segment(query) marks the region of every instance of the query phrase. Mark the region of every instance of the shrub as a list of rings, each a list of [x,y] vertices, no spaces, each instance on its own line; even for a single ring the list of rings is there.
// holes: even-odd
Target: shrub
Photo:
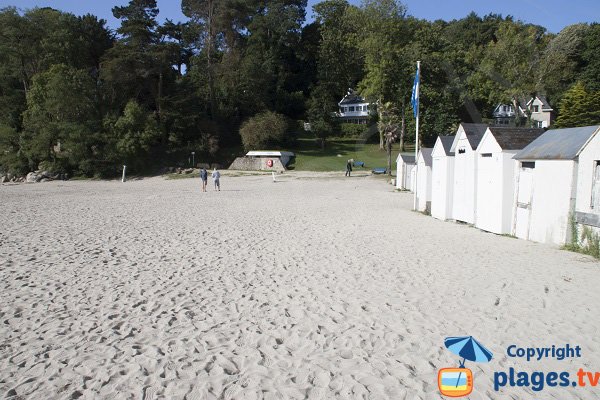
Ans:
[[[359,124],[342,123],[340,126],[340,137],[357,138],[362,137],[366,135],[368,131],[368,125],[364,124]]]
[[[288,126],[287,118],[280,114],[269,111],[258,114],[244,122],[240,129],[240,134],[244,148],[247,150],[254,150],[281,143],[284,140]]]

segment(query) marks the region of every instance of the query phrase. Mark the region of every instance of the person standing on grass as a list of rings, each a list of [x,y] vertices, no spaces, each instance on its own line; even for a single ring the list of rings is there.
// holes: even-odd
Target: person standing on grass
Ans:
[[[213,173],[212,174],[213,182],[214,180],[215,191],[218,189],[220,192],[220,173],[215,166]]]
[[[346,171],[345,176],[350,177],[352,169],[352,161],[351,159],[347,161],[346,167]]]
[[[207,180],[208,175],[207,171],[203,166],[200,172],[200,177],[202,181],[202,191],[205,192],[206,192]]]

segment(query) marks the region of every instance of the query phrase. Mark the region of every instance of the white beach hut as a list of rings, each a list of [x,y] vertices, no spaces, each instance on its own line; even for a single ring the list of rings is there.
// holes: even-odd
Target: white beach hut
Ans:
[[[489,127],[483,137],[476,151],[477,157],[477,182],[476,227],[483,230],[499,234],[510,234],[512,230],[515,183],[516,161],[512,159],[516,153],[524,148],[543,133],[543,129],[510,128],[505,127]]]
[[[579,154],[578,159],[577,192],[575,212],[575,217],[578,224],[592,228],[596,233],[600,233],[600,127],[596,127],[596,131],[591,137]]]
[[[483,124],[465,123],[461,123],[459,127],[450,151],[455,153],[452,218],[456,220],[472,224],[475,223],[476,201],[477,190],[476,189],[476,183],[477,160],[475,151],[487,129],[487,125]]]
[[[410,155],[403,154],[399,154],[396,161],[397,165],[396,182],[396,188],[404,190],[412,190],[411,177],[412,177],[411,173],[414,168],[415,164],[415,157]]]
[[[432,183],[431,206],[431,215],[438,219],[445,220],[452,219],[453,180],[454,178],[454,154],[451,149],[455,136],[438,136],[432,152]]]
[[[431,209],[432,178],[432,148],[421,148],[418,153],[416,186],[417,184],[417,210],[423,212],[429,213]]]
[[[549,130],[515,155],[514,159],[519,162],[518,166],[514,210],[513,234],[520,238],[546,243],[563,244],[569,242],[570,230],[570,214],[575,212],[577,202],[582,212],[578,214],[583,221],[592,209],[591,204],[589,208],[585,207],[585,201],[591,201],[594,181],[593,170],[600,160],[599,125],[586,127]],[[577,181],[581,175],[581,182]],[[577,199],[578,194],[581,198]]]

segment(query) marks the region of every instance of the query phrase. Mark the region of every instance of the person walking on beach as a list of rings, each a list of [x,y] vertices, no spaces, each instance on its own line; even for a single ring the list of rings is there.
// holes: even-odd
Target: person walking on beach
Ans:
[[[346,171],[345,176],[350,177],[352,169],[352,161],[351,159],[347,161],[346,167]]]
[[[206,192],[207,180],[208,175],[207,171],[203,166],[200,172],[200,177],[202,181],[202,191],[205,192]]]
[[[212,173],[212,178],[214,182],[215,190],[216,192],[217,188],[220,192],[220,173],[217,169],[216,167],[215,167]]]

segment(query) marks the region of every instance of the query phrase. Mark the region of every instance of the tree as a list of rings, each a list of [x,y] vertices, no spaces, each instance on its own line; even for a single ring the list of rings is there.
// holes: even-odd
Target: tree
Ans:
[[[361,9],[351,11],[353,23],[359,26],[357,35],[353,36],[354,44],[364,56],[364,63],[365,75],[358,85],[359,90],[364,97],[376,100],[378,104],[385,104],[391,101],[400,105],[409,91],[409,80],[405,78],[410,67],[404,48],[411,36],[405,20],[406,8],[399,0],[363,0]],[[380,129],[380,149],[384,150],[386,141],[383,133]]]
[[[24,114],[24,150],[29,160],[31,168],[35,169],[40,161],[51,161],[56,168],[77,168],[81,162],[89,156],[99,120],[97,111],[95,82],[86,71],[79,70],[62,64],[53,65],[48,71],[36,75],[27,96],[27,108]]]
[[[583,41],[583,47],[581,55],[581,60],[582,70],[580,79],[582,79],[591,90],[600,90],[600,23],[592,23],[586,31]]]
[[[512,102],[514,109],[518,109],[519,101],[526,99],[536,90],[535,71],[538,66],[541,55],[541,51],[545,46],[548,38],[545,34],[545,28],[534,25],[527,25],[507,20],[500,24],[495,34],[496,39],[486,46],[480,66],[479,73],[485,75],[482,80],[487,80],[488,96],[492,104],[508,100]]]
[[[165,78],[174,79],[174,72],[171,64],[174,58],[166,45],[159,43],[161,38],[156,20],[159,11],[154,0],[130,0],[127,6],[119,7],[113,7],[113,15],[121,21],[121,26],[116,30],[120,35],[120,40],[104,56],[101,65],[101,77],[104,84],[104,92],[113,111],[120,112],[130,99],[134,99],[145,107],[156,111],[160,120],[162,102],[164,94]]]
[[[578,82],[566,92],[560,104],[560,113],[554,125],[555,127],[560,128],[587,126],[600,124],[600,91],[588,91],[582,82]]]
[[[145,168],[149,159],[148,155],[153,145],[157,143],[161,135],[158,124],[154,116],[134,100],[130,100],[127,104],[122,115],[113,123],[109,125],[116,143],[116,149],[120,157],[120,161],[128,165],[133,166],[134,170],[140,171]]]
[[[383,103],[379,102],[377,106],[379,115],[379,120],[377,124],[380,134],[384,139],[385,148],[387,152],[387,172],[391,177],[392,165],[392,144],[399,138],[399,130],[401,127],[400,117],[399,117],[397,108],[391,102]]]
[[[362,76],[362,58],[357,56],[358,51],[353,42],[348,40],[349,36],[356,34],[356,26],[352,25],[347,11],[353,7],[344,0],[328,0],[317,4],[313,7],[316,22],[319,26],[320,40],[317,61],[317,83],[312,87],[309,105],[308,116],[313,132],[321,141],[321,146],[325,147],[325,139],[334,131],[334,122],[331,116],[337,109],[337,103],[349,88],[354,88]]]
[[[550,99],[560,99],[565,91],[571,86],[577,75],[579,66],[582,62],[582,53],[584,44],[584,40],[590,28],[585,24],[575,24],[566,27],[557,35],[551,39],[543,51],[541,57],[539,64],[535,69],[536,83],[535,90],[540,93],[546,93]]]
[[[285,116],[274,112],[268,111],[255,115],[243,123],[240,129],[240,133],[244,147],[247,151],[263,148],[267,146],[280,144],[284,139],[288,128],[288,124]]]

